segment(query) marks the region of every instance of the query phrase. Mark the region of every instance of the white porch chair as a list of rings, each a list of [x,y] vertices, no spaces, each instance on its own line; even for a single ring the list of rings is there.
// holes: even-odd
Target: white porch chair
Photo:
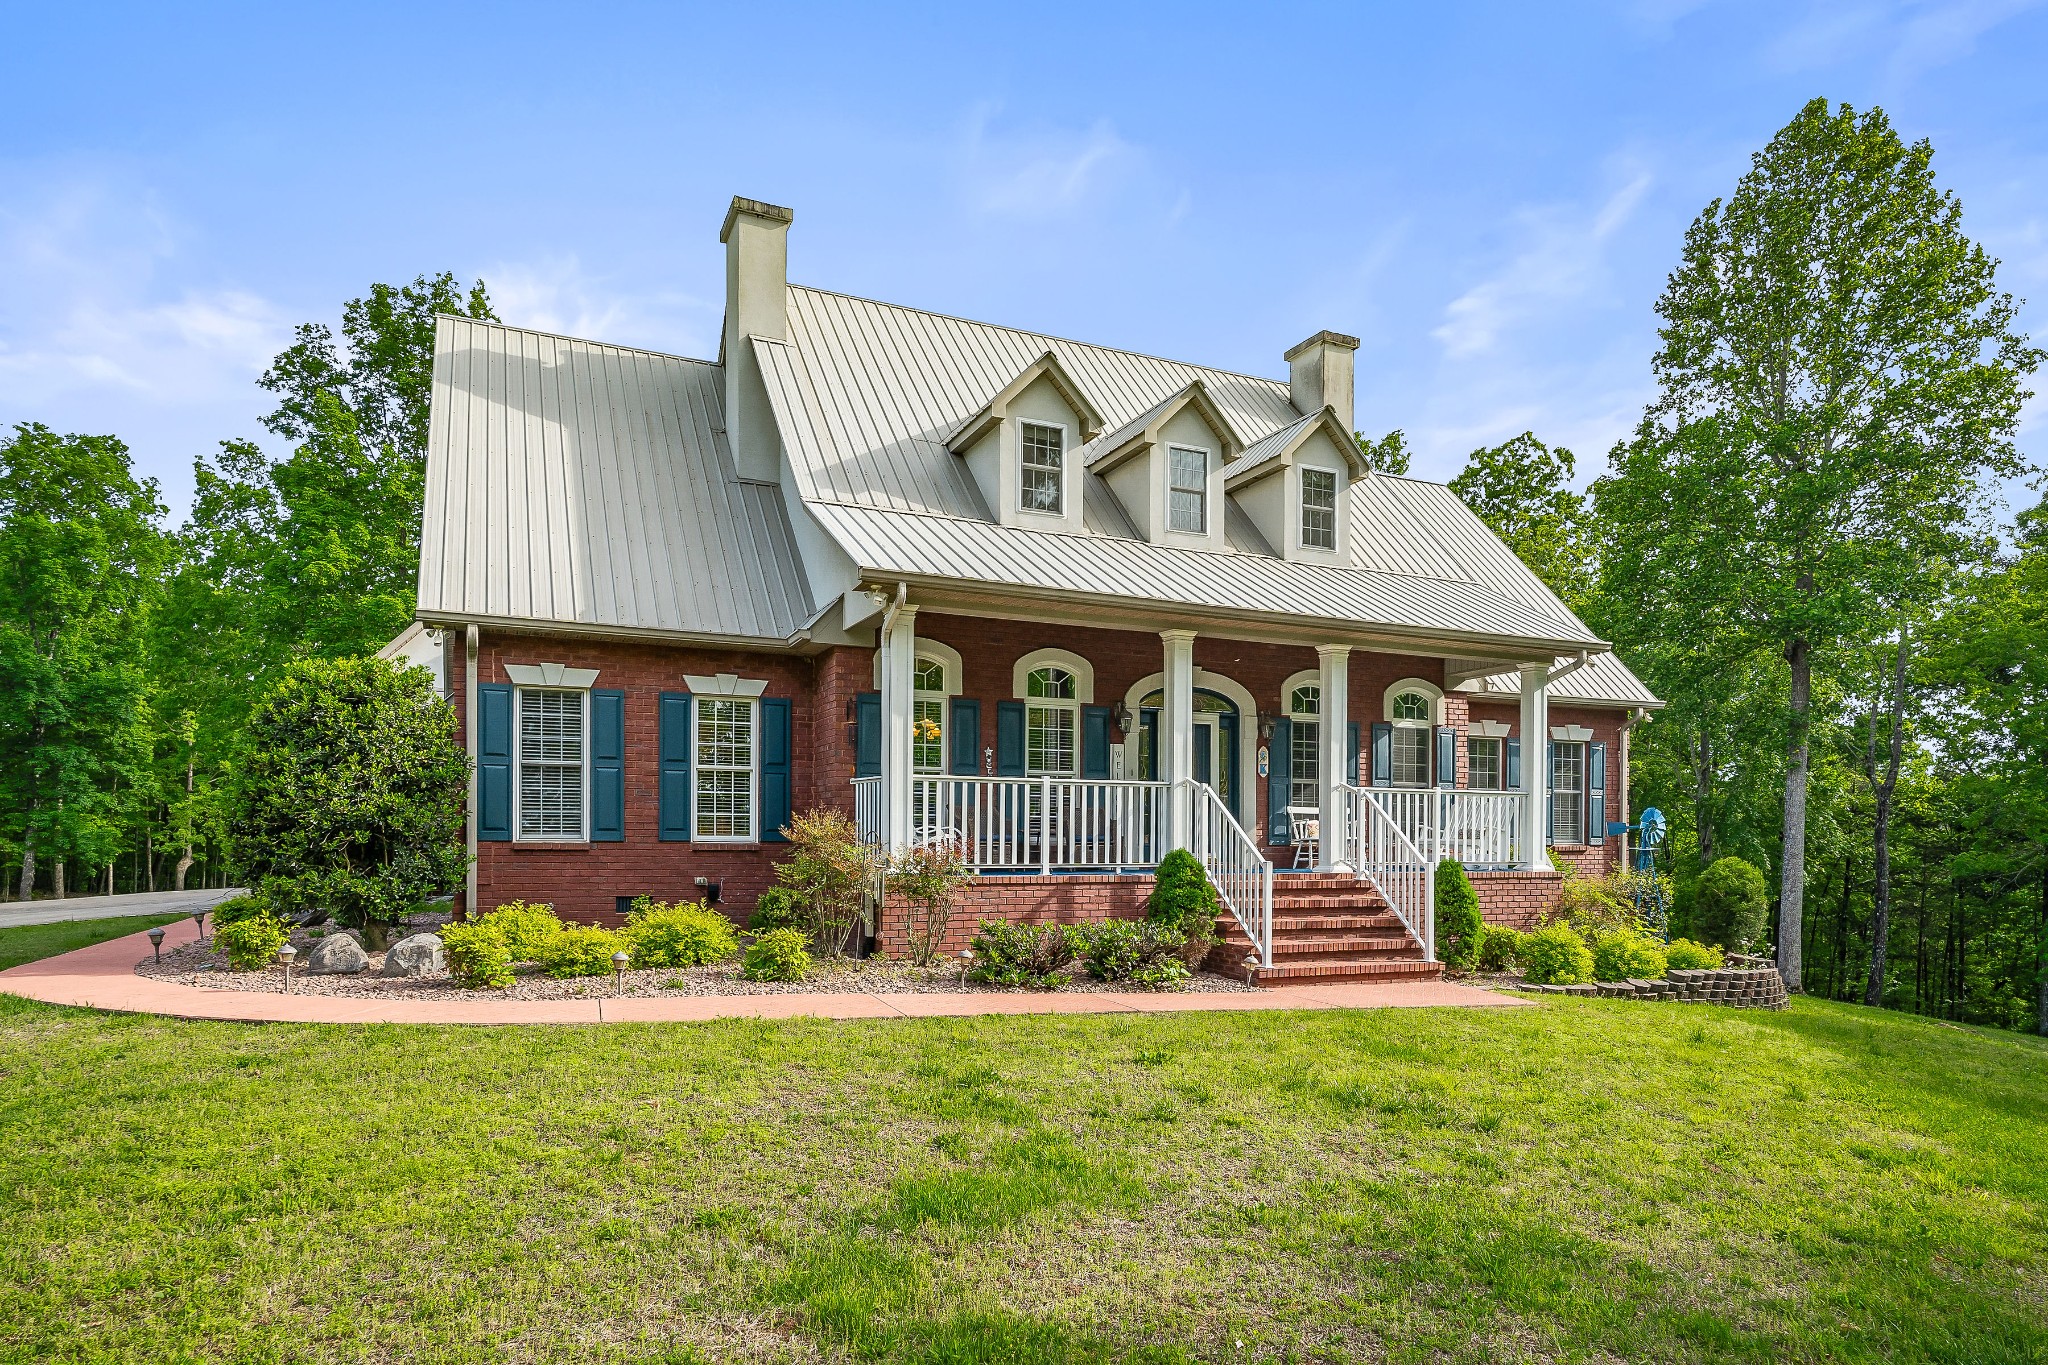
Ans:
[[[1294,868],[1314,867],[1319,861],[1320,809],[1313,807],[1288,806],[1286,810],[1290,825],[1291,838],[1295,851]]]

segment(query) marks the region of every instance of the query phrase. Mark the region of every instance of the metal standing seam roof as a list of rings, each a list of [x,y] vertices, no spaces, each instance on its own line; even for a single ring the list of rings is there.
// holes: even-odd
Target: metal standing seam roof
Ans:
[[[723,430],[723,371],[704,362],[444,315],[437,323],[419,589],[419,611],[425,618],[524,620],[718,638],[787,641],[815,616],[780,488],[737,480]]]
[[[1610,653],[1589,655],[1585,665],[1553,681],[1547,689],[1552,700],[1576,701],[1657,709],[1664,705],[1616,654]],[[1496,700],[1512,704],[1519,701],[1520,681],[1517,673],[1501,673],[1478,680],[1464,689],[1475,699]]]

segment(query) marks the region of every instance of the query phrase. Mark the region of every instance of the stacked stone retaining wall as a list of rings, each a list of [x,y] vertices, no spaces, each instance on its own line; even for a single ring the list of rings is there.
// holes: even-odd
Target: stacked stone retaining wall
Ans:
[[[1788,995],[1782,978],[1774,967],[1739,967],[1717,969],[1671,970],[1665,978],[1563,986],[1533,985],[1518,988],[1536,993],[1714,1004],[1744,1008],[1785,1009]]]

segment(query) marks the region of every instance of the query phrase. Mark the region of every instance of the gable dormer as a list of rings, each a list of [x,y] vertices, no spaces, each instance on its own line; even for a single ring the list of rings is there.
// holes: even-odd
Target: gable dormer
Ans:
[[[1103,477],[1143,538],[1155,544],[1220,551],[1225,549],[1223,468],[1243,452],[1243,442],[1199,379],[1095,442],[1085,454],[1088,471]]]
[[[1000,524],[1075,533],[1082,532],[1083,467],[1079,451],[1101,433],[1104,422],[1099,411],[1052,351],[1046,351],[961,425],[948,438],[947,447],[966,461],[984,499]]]
[[[1349,512],[1352,485],[1366,476],[1367,468],[1353,438],[1332,407],[1326,407],[1254,443],[1224,471],[1224,487],[1275,550],[1286,560],[1335,565],[1351,563]]]

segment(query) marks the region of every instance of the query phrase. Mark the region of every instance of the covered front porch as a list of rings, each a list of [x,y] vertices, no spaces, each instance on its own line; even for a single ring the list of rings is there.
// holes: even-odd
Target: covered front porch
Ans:
[[[1476,789],[1466,755],[1456,656],[1395,652],[1380,640],[1329,638],[1313,643],[1189,625],[1142,631],[1110,624],[1019,620],[1014,604],[925,603],[902,591],[880,602],[874,691],[856,697],[855,815],[864,840],[889,849],[945,840],[982,876],[1073,876],[1149,872],[1170,850],[1187,848],[1203,866],[1260,966],[1274,965],[1275,878],[1296,871],[1348,878],[1381,898],[1429,960],[1434,960],[1433,885],[1436,863],[1451,857],[1474,869],[1545,870],[1543,763],[1497,764],[1488,775],[1506,788]],[[1542,734],[1548,663],[1523,669],[1522,729]],[[1388,719],[1396,703],[1422,709],[1414,718]],[[1393,780],[1397,751],[1406,782]]]

